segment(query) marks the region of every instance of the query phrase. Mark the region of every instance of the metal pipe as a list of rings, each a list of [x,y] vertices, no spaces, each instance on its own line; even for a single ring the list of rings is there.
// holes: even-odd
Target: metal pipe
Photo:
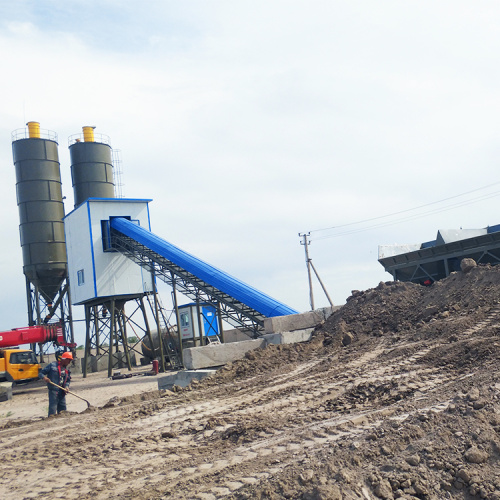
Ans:
[[[118,317],[118,321],[121,333],[122,341],[128,369],[131,372],[132,368],[129,350],[126,324],[127,320],[125,314],[124,305],[121,313]]]
[[[115,330],[115,299],[111,299],[110,308],[110,327],[109,340],[108,357],[109,355],[108,362],[108,377],[112,377],[113,359],[113,346]]]
[[[152,283],[153,287],[154,295],[154,304],[158,335],[160,355],[160,363],[162,374],[166,371],[165,363],[165,359],[163,347],[163,338],[161,330],[160,312],[159,310],[158,297],[157,293],[158,293],[155,280],[154,272],[151,272]],[[168,325],[166,323],[164,328],[168,329]]]
[[[67,298],[67,317],[69,324],[70,335],[71,343],[75,343],[74,332],[74,327],[72,319],[72,306],[71,295],[69,285],[69,278],[66,278],[67,290],[66,294]],[[63,307],[61,304],[61,316],[63,313]]]
[[[220,338],[222,343],[225,343],[224,334],[222,317],[221,312],[220,301],[217,301],[217,312],[218,318],[219,332]]]
[[[83,374],[83,378],[87,378],[87,370],[88,362],[90,359],[91,350],[90,345],[90,333],[91,315],[91,311],[94,307],[94,316],[95,314],[95,310],[94,306],[90,306],[86,305],[85,308],[86,332],[85,349],[84,360],[83,371],[82,369]]]
[[[148,319],[144,303],[144,296],[139,297],[139,306],[142,312],[144,321],[145,323],[146,333],[148,336],[150,342],[152,353],[154,357],[155,349]],[[157,323],[158,336],[159,335],[160,335],[159,331],[159,327]],[[157,318],[155,318],[156,322]]]
[[[175,311],[177,327],[177,331],[179,348],[182,366],[184,366],[183,350],[182,335],[180,324],[180,316],[178,306],[178,304],[175,275],[172,271],[171,273],[172,291],[173,295],[173,299]]]
[[[199,336],[200,346],[204,346],[203,338],[203,334],[201,316],[200,302],[199,298],[199,294],[197,292],[196,299],[196,307],[198,324]]]
[[[93,311],[94,323],[95,338],[96,348],[96,356],[98,357],[100,354],[100,346],[99,325],[99,307],[97,306],[91,306]]]

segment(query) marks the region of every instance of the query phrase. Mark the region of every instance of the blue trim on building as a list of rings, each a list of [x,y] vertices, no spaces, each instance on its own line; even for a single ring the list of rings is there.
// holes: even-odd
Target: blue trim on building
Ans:
[[[86,203],[87,205],[87,209],[89,229],[90,241],[90,245],[92,261],[93,284],[94,286],[94,298],[97,297],[97,282],[95,264],[95,258],[93,242],[93,237],[91,221],[92,220],[91,215],[90,208],[90,204],[87,199]]]
[[[152,199],[141,199],[119,198],[95,198],[91,197],[86,200],[86,202],[91,201],[99,201],[114,202],[118,203],[127,202],[133,202],[148,203],[152,201]]]
[[[138,199],[118,198],[89,198],[86,200],[81,204],[79,206],[84,205],[82,204],[87,203],[90,201],[100,201],[120,203],[124,202],[143,203],[148,203],[152,201],[152,199]],[[63,220],[67,217],[77,209],[80,207],[75,207],[72,211],[65,215],[62,220]],[[148,206],[148,220],[149,218],[149,204]]]
[[[151,233],[151,221],[150,217],[149,204],[147,204],[146,207],[148,223],[148,229]],[[151,200],[147,200],[145,201],[149,201]]]

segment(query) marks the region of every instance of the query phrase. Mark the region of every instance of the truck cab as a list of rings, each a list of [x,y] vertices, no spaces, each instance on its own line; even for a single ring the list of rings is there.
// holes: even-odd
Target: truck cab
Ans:
[[[8,348],[10,349],[0,349],[0,381],[8,381],[16,383],[29,381],[37,379],[38,377],[40,366],[38,363],[34,352],[28,349]]]

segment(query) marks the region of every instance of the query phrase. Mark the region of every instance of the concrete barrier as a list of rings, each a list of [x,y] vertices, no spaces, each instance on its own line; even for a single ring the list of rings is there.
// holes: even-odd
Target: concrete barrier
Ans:
[[[267,345],[272,344],[291,344],[295,343],[306,342],[311,339],[314,328],[307,328],[307,329],[288,332],[265,334],[262,338],[266,340]]]
[[[100,356],[91,356],[90,359],[91,372],[93,372],[104,371],[108,369],[108,355],[104,355]]]
[[[225,343],[241,342],[242,341],[252,340],[253,338],[252,332],[244,332],[240,330],[236,329],[230,329],[228,330],[224,330],[223,334],[224,342]]]
[[[177,373],[159,377],[158,380],[158,389],[161,390],[170,389],[175,385],[181,387],[185,387],[189,385],[193,380],[200,380],[207,377],[211,376],[218,370],[212,369],[205,369],[203,370],[197,370],[193,371],[189,370],[180,371]]]
[[[0,402],[2,402],[7,401],[12,399],[12,382],[0,382]]]
[[[266,342],[263,338],[259,339],[245,341],[226,344],[210,345],[190,348],[183,351],[183,355],[184,365],[188,370],[220,366],[244,357],[245,353],[258,348],[265,347]]]
[[[316,327],[319,324],[325,321],[332,313],[341,308],[341,306],[334,306],[298,314],[268,318],[264,319],[264,328],[266,333],[276,333],[289,332],[297,330],[303,330]]]
[[[184,366],[189,370],[196,370],[213,367],[218,367],[243,358],[246,352],[272,344],[290,344],[309,341],[316,326],[326,320],[332,313],[341,308],[341,306],[335,306],[299,314],[264,319],[265,334],[258,339],[189,348],[183,350]],[[234,333],[227,338],[234,339],[238,337]]]

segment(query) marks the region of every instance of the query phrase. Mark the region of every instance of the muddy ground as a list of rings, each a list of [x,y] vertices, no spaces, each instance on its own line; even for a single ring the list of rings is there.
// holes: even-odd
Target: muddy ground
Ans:
[[[216,376],[182,390],[159,392],[134,384],[125,398],[117,397],[95,409],[71,412],[47,419],[41,416],[0,418],[0,445],[4,455],[0,467],[0,490],[4,499],[40,498],[95,499],[301,499],[305,500],[368,499],[500,499],[500,267],[478,266],[466,273],[459,272],[429,287],[397,282],[382,283],[374,289],[353,293],[346,305],[316,330],[309,343],[268,347],[248,354],[246,358],[218,371]]]

